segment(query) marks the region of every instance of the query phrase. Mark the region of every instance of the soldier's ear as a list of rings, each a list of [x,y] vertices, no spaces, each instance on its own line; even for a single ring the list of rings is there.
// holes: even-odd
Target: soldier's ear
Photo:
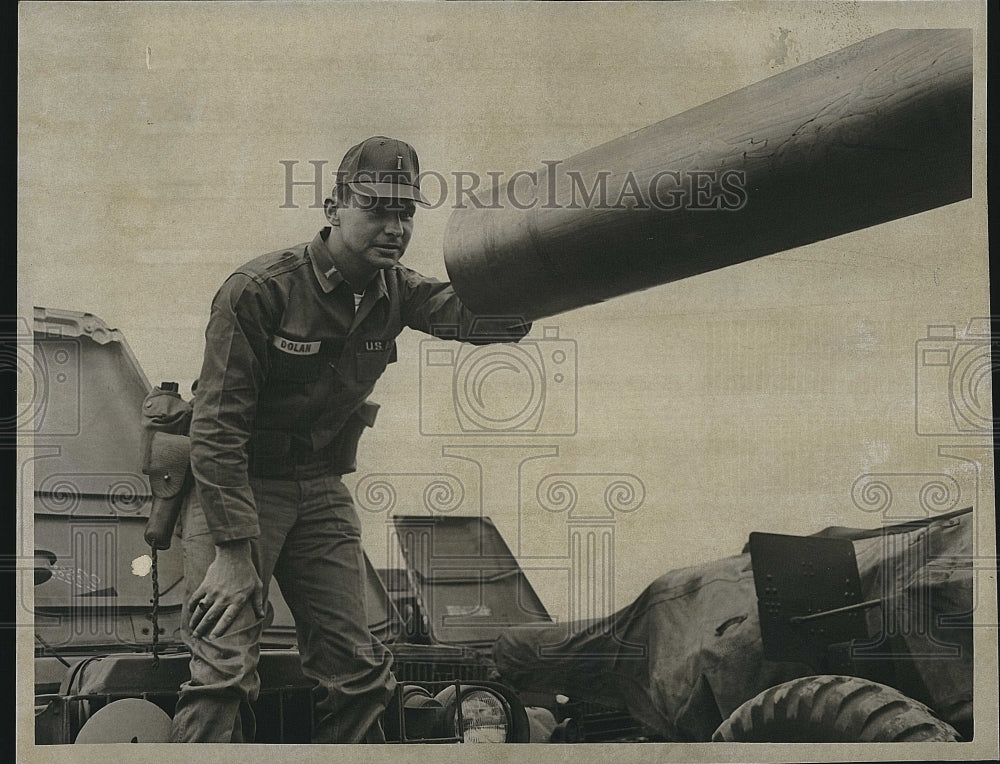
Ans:
[[[339,226],[339,209],[336,197],[336,191],[333,191],[330,197],[324,200],[324,209],[327,220],[331,226]]]

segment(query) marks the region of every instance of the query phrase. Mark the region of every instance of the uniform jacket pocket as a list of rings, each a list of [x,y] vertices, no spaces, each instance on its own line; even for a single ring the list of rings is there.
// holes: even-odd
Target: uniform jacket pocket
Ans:
[[[395,340],[381,340],[361,340],[356,349],[356,378],[358,382],[367,383],[376,381],[384,371],[388,363],[395,362],[397,358]]]
[[[300,384],[315,382],[319,377],[323,362],[319,341],[312,342],[293,340],[275,336],[268,350],[269,367],[268,380],[273,383]]]

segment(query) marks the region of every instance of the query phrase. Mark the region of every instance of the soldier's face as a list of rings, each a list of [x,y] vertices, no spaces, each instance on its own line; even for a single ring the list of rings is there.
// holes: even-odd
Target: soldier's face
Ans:
[[[337,211],[344,250],[350,256],[358,259],[369,267],[380,269],[392,268],[404,254],[413,230],[414,203],[408,200],[374,199],[354,194]]]

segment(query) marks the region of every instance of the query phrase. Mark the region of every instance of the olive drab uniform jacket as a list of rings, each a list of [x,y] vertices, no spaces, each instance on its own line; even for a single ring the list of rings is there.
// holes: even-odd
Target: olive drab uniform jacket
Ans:
[[[259,257],[236,270],[216,292],[206,332],[206,346],[190,430],[192,471],[214,543],[259,536],[256,507],[248,482],[250,476],[267,477],[275,464],[323,461],[350,417],[359,410],[388,364],[396,360],[396,338],[405,327],[478,344],[519,340],[531,327],[516,317],[483,319],[463,306],[450,284],[423,276],[401,265],[377,273],[357,305],[351,288],[336,269],[325,241],[330,229],[324,228],[311,242]]]

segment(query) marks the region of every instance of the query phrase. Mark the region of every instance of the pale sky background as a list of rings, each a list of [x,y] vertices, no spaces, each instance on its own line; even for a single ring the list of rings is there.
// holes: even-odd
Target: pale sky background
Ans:
[[[235,267],[262,253],[311,239],[324,221],[307,188],[295,191],[299,209],[284,209],[283,160],[299,160],[298,178],[309,178],[309,160],[326,160],[331,174],[346,148],[372,134],[387,134],[413,143],[424,170],[514,171],[567,157],[888,29],[898,27],[974,27],[977,66],[985,66],[983,3],[798,4],[692,3],[612,5],[414,4],[21,4],[20,27],[18,262],[22,312],[32,305],[92,312],[123,332],[151,381],[178,380],[186,390],[199,371],[204,328],[214,290]],[[543,512],[534,497],[537,482],[553,473],[626,473],[643,481],[646,500],[637,511],[615,517],[614,608],[628,603],[660,572],[739,552],[752,530],[807,534],[832,524],[876,527],[881,517],[857,509],[851,487],[864,473],[947,473],[961,485],[961,504],[992,504],[992,464],[984,461],[978,486],[970,463],[939,455],[940,445],[983,446],[982,437],[924,437],[915,431],[915,344],[932,324],[964,326],[971,317],[989,315],[985,206],[984,86],[976,91],[975,199],[540,321],[528,339],[542,340],[542,326],[557,326],[561,339],[575,342],[578,370],[578,432],[570,437],[456,437],[421,435],[418,417],[421,335],[407,330],[399,339],[399,363],[388,370],[372,398],[384,405],[377,425],[363,440],[356,481],[372,473],[397,473],[398,512],[421,512],[425,475],[451,473],[466,489],[459,515],[486,511],[515,548],[520,517],[525,567],[551,612],[566,614],[566,574],[532,571],[529,556],[542,556],[536,567],[559,567],[566,552],[567,515]],[[441,241],[450,209],[418,211],[414,238],[403,262],[424,274],[446,278]],[[369,553],[378,565],[386,560],[385,514],[362,512]],[[493,444],[523,447],[479,450],[484,482],[471,462],[442,456],[443,446]],[[919,478],[894,478],[896,509],[915,506]],[[527,462],[518,492],[516,464],[538,446],[558,446],[558,455]],[[578,478],[582,504],[602,502],[597,478]]]

